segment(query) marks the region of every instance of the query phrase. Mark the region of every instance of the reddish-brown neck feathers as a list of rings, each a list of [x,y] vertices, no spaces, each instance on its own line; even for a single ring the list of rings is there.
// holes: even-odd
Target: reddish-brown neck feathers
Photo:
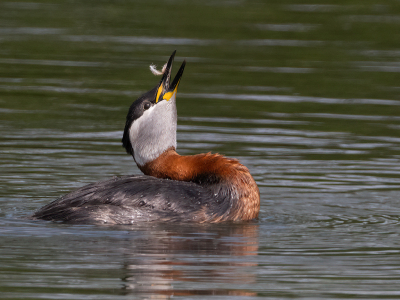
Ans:
[[[156,159],[139,167],[144,174],[160,178],[166,178],[174,180],[194,182],[200,184],[208,185],[217,184],[224,184],[230,191],[231,199],[226,199],[231,202],[229,211],[212,221],[216,222],[228,220],[238,221],[243,220],[249,220],[257,218],[260,206],[260,199],[259,190],[253,178],[246,167],[240,164],[238,160],[227,158],[218,154],[201,154],[190,156],[181,156],[176,153],[175,149],[171,148]]]

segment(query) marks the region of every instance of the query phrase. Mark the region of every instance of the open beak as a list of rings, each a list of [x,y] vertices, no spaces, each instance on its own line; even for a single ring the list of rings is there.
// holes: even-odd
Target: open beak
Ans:
[[[156,102],[157,103],[162,100],[169,100],[175,95],[185,67],[186,61],[183,61],[183,62],[178,71],[178,72],[175,77],[171,84],[170,83],[172,67],[173,60],[176,52],[176,49],[172,54],[169,59],[162,78],[157,89]]]

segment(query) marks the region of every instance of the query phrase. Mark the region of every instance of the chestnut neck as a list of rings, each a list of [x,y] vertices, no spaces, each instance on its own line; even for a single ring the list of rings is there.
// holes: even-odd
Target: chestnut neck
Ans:
[[[159,178],[164,178],[181,181],[193,181],[200,176],[218,176],[220,179],[229,178],[231,173],[235,171],[235,167],[241,166],[237,160],[233,159],[229,159],[217,154],[211,154],[211,153],[188,156],[182,156],[177,153],[173,147],[171,147],[159,156],[158,158],[139,167],[144,174],[147,175]]]
[[[139,167],[144,174],[154,177],[182,181],[194,182],[210,189],[213,193],[225,207],[220,213],[210,212],[212,222],[217,222],[225,220],[237,221],[257,218],[260,206],[260,199],[259,190],[255,182],[248,169],[237,160],[228,158],[218,154],[213,154],[209,153],[190,156],[180,156],[172,146],[156,159]]]

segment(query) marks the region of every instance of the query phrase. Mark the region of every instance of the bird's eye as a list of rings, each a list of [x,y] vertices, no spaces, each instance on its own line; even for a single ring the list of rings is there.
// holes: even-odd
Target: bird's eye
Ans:
[[[147,101],[144,105],[144,109],[146,110],[150,108],[150,103],[148,102]]]

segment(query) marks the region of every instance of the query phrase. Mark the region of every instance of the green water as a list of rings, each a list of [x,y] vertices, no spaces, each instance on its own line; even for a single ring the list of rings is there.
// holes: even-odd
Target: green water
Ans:
[[[393,1],[199,1],[151,1],[80,1],[0,2],[0,293],[2,299],[251,299],[255,298],[276,299],[302,298],[307,299],[400,299],[400,34],[400,1]],[[212,151],[239,158],[250,170],[260,187],[261,209],[259,221],[248,224],[189,225],[185,224],[147,224],[119,227],[74,226],[26,220],[34,210],[67,192],[86,184],[117,175],[141,173],[120,144],[128,106],[142,93],[153,87],[160,80],[147,69],[153,63],[161,67],[175,48],[177,52],[175,68],[186,58],[187,64],[178,92],[178,152],[185,155]]]

